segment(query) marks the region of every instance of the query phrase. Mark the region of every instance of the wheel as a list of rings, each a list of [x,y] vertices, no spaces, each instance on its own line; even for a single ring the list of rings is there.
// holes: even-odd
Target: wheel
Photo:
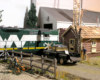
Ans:
[[[63,58],[59,58],[61,59],[59,60],[61,65],[63,65],[65,63]]]

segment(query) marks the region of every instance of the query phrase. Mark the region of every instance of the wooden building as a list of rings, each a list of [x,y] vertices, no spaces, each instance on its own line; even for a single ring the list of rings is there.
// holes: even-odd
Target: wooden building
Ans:
[[[63,39],[63,44],[68,46],[69,51],[72,52],[77,52],[82,53],[83,46],[86,48],[88,56],[91,57],[100,56],[100,28],[98,27],[92,27],[88,26],[90,27],[86,26],[78,26],[75,28],[74,26],[70,26],[61,36]]]
[[[59,42],[63,43],[63,38],[60,36],[68,29],[66,28],[60,28],[59,31]]]

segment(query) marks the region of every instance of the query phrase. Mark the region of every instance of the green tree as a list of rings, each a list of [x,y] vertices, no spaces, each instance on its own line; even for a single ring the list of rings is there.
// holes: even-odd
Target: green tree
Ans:
[[[37,20],[36,11],[34,4],[33,5],[32,3],[31,8],[28,13],[28,15],[27,24],[28,28],[35,28],[36,27],[36,23],[38,19]]]
[[[1,14],[3,11],[4,10],[0,11],[0,23],[2,21],[1,16],[2,18],[2,14]]]

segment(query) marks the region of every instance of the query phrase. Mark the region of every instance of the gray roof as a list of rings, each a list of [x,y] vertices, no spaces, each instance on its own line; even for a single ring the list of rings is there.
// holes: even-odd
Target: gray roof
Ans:
[[[73,21],[73,10],[60,9],[54,8],[41,7],[41,9],[43,9],[55,19],[58,21],[62,21],[71,22]],[[97,16],[100,20],[100,13],[99,12],[95,12],[84,10],[83,15],[83,19],[81,20],[85,23],[97,23]]]

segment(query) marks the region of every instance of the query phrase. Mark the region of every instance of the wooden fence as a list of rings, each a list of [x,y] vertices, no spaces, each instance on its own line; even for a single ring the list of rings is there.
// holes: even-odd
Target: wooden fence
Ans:
[[[12,55],[10,56],[11,55],[5,55],[5,59],[7,59],[8,56],[10,57],[10,61],[13,62],[14,62],[14,56],[15,58],[14,54],[20,54],[20,64],[23,65],[21,64],[29,65],[31,68],[32,70],[32,67],[35,67],[43,70],[42,71],[43,74],[47,71],[54,74],[54,78],[56,78],[56,74],[57,64],[56,58],[52,59],[46,58],[42,55],[43,56],[39,56],[32,54],[34,53],[29,54],[31,53],[23,53],[22,51],[18,52],[17,52],[13,50],[11,51]],[[37,66],[33,64],[32,63],[32,62],[36,62],[42,65],[40,66],[42,67]],[[30,64],[29,64],[22,62],[22,60],[26,60],[30,61]],[[30,59],[23,58],[23,55],[30,56]],[[34,57],[40,57],[40,61],[38,60],[33,60]],[[54,69],[54,71],[49,70],[50,67],[53,67]],[[47,60],[51,63],[46,63],[43,61]],[[47,65],[47,67],[45,70],[44,65]],[[3,51],[6,53],[7,53],[7,50]]]

